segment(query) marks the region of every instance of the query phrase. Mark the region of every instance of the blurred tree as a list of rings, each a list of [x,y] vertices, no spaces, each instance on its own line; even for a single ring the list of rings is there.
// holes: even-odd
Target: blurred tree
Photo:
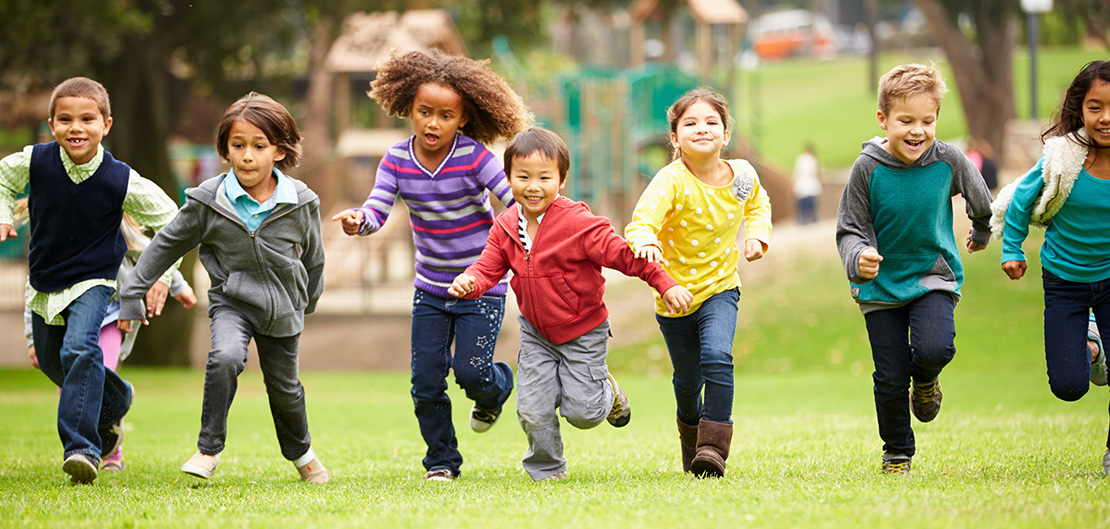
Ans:
[[[961,98],[970,136],[985,138],[1001,159],[1007,123],[1015,117],[1012,56],[1019,28],[1014,15],[1017,4],[1015,0],[915,0],[934,32],[937,43],[944,52],[952,69]],[[964,19],[970,24],[971,38],[961,30],[960,23]]]
[[[1084,24],[1088,36],[1098,39],[1104,47],[1110,49],[1110,3],[1105,0],[1054,0],[1054,12],[1061,15],[1068,21],[1078,21]]]

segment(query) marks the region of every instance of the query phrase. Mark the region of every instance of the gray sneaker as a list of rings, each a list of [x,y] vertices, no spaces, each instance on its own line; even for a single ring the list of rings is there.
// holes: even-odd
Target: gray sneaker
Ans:
[[[911,457],[903,454],[891,453],[884,453],[882,456],[882,472],[886,474],[902,475],[906,475],[910,473],[911,465]]]
[[[1110,475],[1110,448],[1104,454],[1102,461],[1104,474]]]
[[[608,378],[613,390],[614,396],[614,402],[610,413],[607,417],[607,421],[614,427],[623,427],[629,423],[631,413],[629,401],[625,393],[616,381],[614,377],[610,374]]]
[[[909,393],[910,407],[912,413],[920,422],[928,422],[933,420],[940,411],[942,400],[942,391],[938,378],[923,384],[914,381],[911,385]]]

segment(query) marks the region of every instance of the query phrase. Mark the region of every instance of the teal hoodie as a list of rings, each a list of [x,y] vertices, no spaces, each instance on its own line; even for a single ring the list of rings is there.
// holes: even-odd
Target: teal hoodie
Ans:
[[[882,148],[883,138],[875,138],[862,144],[863,149],[853,167],[840,202],[836,235],[838,249],[851,286],[851,293],[864,313],[903,305],[931,291],[951,292],[958,299],[963,280],[963,268],[953,230],[952,196],[963,194],[967,213],[973,224],[972,242],[985,246],[990,240],[989,224],[991,195],[980,173],[959,149],[937,139],[913,164],[908,165]],[[859,276],[859,256],[866,247],[874,247],[883,258],[876,278],[869,281]]]

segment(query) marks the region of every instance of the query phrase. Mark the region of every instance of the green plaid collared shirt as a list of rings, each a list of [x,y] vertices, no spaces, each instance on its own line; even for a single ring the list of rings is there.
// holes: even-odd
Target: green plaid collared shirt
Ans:
[[[132,169],[130,173],[127,191],[121,208],[129,214],[140,224],[157,231],[166,225],[176,214],[178,207],[155,183],[142,177]],[[116,280],[100,279],[91,279],[76,284],[60,291],[48,293],[38,292],[28,283],[26,287],[26,304],[33,312],[40,315],[50,325],[65,325],[61,312],[81,295],[91,288],[102,285],[116,289]],[[12,154],[0,160],[0,224],[12,224],[14,207],[17,195],[22,192],[29,182],[29,170],[33,146],[26,146],[23,151]],[[77,166],[66,153],[63,148],[60,152],[61,161],[73,183],[80,183],[92,176],[102,163],[104,150],[101,144],[91,162]],[[162,280],[168,284],[180,261],[163,275]]]

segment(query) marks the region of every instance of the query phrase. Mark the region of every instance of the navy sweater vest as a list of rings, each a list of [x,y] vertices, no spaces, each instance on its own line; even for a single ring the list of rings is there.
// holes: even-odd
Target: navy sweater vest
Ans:
[[[34,145],[29,172],[29,204],[30,223],[29,280],[35,290],[46,293],[56,292],[88,279],[115,279],[127,246],[120,227],[123,212],[122,207],[129,181],[130,167],[116,160],[106,151],[97,172],[77,185],[70,179],[61,160],[60,145],[56,142]]]

